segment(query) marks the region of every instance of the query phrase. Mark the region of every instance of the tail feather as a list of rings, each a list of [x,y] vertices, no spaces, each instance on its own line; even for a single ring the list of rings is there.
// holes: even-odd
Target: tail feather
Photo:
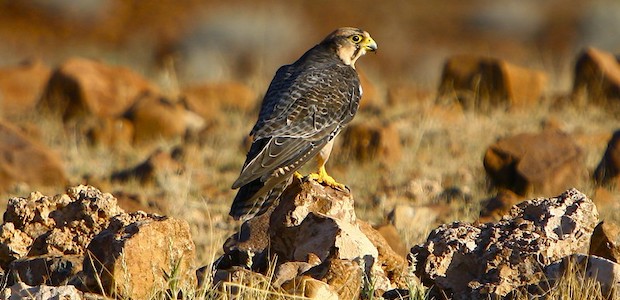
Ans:
[[[260,178],[256,179],[240,188],[232,204],[229,214],[235,219],[244,221],[263,214],[271,207],[276,205],[281,194],[292,181],[293,177],[289,175],[289,178],[274,185],[267,191],[264,192],[260,190],[265,189],[265,183],[261,182]]]

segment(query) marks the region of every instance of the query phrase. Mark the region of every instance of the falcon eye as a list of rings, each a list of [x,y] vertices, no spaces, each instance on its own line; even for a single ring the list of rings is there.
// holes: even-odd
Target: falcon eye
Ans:
[[[352,42],[357,43],[361,42],[362,38],[360,35],[354,35],[350,37],[351,41],[354,41]]]

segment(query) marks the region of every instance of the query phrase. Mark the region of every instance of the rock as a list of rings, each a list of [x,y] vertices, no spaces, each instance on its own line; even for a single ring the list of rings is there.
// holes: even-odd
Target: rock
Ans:
[[[166,174],[173,173],[177,174],[183,171],[183,165],[169,153],[157,148],[144,162],[142,162],[137,165],[124,170],[113,172],[110,177],[111,181],[127,182],[125,181],[136,180],[144,185],[157,183],[161,176]]]
[[[249,112],[253,110],[258,104],[259,99],[257,93],[247,86],[237,82],[223,82],[219,83],[213,83],[196,85],[184,88],[181,92],[181,99],[188,109],[200,115],[208,123],[214,123],[223,121],[223,115],[230,111]]]
[[[97,234],[108,226],[110,217],[123,213],[122,209],[117,206],[116,199],[110,194],[101,192],[94,187],[86,186],[76,186],[68,189],[66,194],[57,195],[53,197],[48,197],[36,192],[31,193],[28,198],[10,198],[6,210],[3,216],[4,222],[1,227],[2,236],[0,242],[4,246],[0,248],[0,265],[4,268],[13,260],[27,256],[35,256],[47,254],[54,255],[83,255],[90,240]]]
[[[19,129],[13,125],[4,121],[0,121],[0,192],[4,192],[16,183],[26,183],[34,187],[53,186],[64,186],[68,181],[64,169],[63,164],[59,157],[47,147],[40,143],[28,137]]]
[[[194,265],[195,253],[195,247],[189,231],[189,226],[186,221],[160,216],[147,214],[142,212],[123,214],[112,218],[108,227],[92,239],[88,246],[88,253],[84,260],[84,273],[87,279],[86,285],[94,290],[101,287],[107,295],[113,294],[118,296],[139,299],[144,299],[155,291],[164,291],[169,287],[173,285],[180,290],[186,292],[195,287],[196,277]]]
[[[275,255],[277,259],[275,271],[274,285],[296,291],[302,277],[309,276],[328,284],[343,299],[358,297],[364,285],[373,282],[377,291],[383,291],[394,288],[399,277],[401,268],[405,266],[403,258],[394,253],[385,240],[368,224],[357,221],[350,192],[339,190],[319,184],[315,181],[295,179],[283,193],[277,206],[258,217],[248,220],[241,226],[241,230],[230,238],[225,244],[225,255],[221,257],[215,268],[229,270],[237,266],[243,266],[267,275],[269,263]]]
[[[134,143],[141,144],[164,139],[180,138],[184,136],[188,130],[197,130],[203,126],[202,120],[193,113],[185,109],[181,103],[174,103],[162,97],[154,95],[145,95],[136,100],[136,103],[123,115],[133,124],[134,130]]]
[[[391,224],[385,224],[377,227],[376,230],[385,240],[391,249],[397,254],[403,258],[407,257],[408,251],[406,247],[395,226]]]
[[[541,97],[547,83],[547,75],[543,72],[515,65],[500,59],[463,55],[458,55],[449,58],[445,63],[438,92],[438,98],[441,103],[446,99],[456,99],[464,108],[485,111],[498,107],[503,107],[521,109],[534,106]]]
[[[426,205],[422,206],[417,206],[406,204],[398,204],[387,214],[387,219],[390,224],[394,225],[396,229],[402,232],[407,231],[427,230],[422,228],[411,228],[411,224],[432,224],[436,223],[442,210],[431,206]]]
[[[612,183],[620,184],[620,130],[615,131],[613,135],[609,141],[605,152],[601,160],[595,170],[593,174],[593,179],[597,185],[606,185]]]
[[[614,104],[613,100],[620,100],[620,65],[617,58],[612,54],[592,47],[588,47],[579,54],[576,62],[573,86],[573,99],[579,104],[584,105],[587,103],[610,105]]]
[[[308,276],[303,276],[295,281],[291,281],[288,285],[284,287],[287,293],[304,297],[309,299],[324,300],[339,300],[338,294],[331,286],[324,282],[313,278]]]
[[[393,283],[399,287],[406,287],[407,284],[403,276],[406,274],[406,262],[405,257],[406,253],[402,255],[396,252],[392,246],[380,231],[375,229],[369,224],[358,219],[357,224],[363,233],[377,249],[378,253],[378,257],[374,264],[380,266],[383,272],[389,281],[384,284],[386,286],[390,286],[390,283]],[[392,225],[382,226],[384,232],[388,232],[396,244],[404,249],[405,248],[395,228]],[[383,289],[382,292],[387,290]]]
[[[41,255],[43,256],[27,257],[22,258],[12,261],[9,265],[9,271],[12,277],[19,279],[19,281],[32,286],[41,285],[46,285],[57,286],[66,285],[68,281],[82,269],[83,255],[66,255],[62,256],[56,255]]]
[[[544,271],[545,277],[549,282],[547,285],[552,288],[565,277],[569,274],[576,277],[577,282],[581,285],[587,285],[586,280],[593,280],[600,285],[600,292],[604,299],[617,299],[620,295],[620,265],[609,260],[595,256],[579,254],[575,254],[566,257],[545,267]],[[597,299],[591,292],[588,296]],[[540,286],[536,288],[540,295]],[[593,289],[595,293],[599,289]]]
[[[482,223],[487,222],[497,221],[501,219],[503,215],[508,213],[512,206],[524,200],[524,198],[515,194],[515,193],[509,190],[501,189],[497,194],[497,195],[483,202],[480,214],[480,217],[478,221]]]
[[[387,123],[383,124],[355,123],[348,126],[342,131],[341,144],[336,153],[340,160],[348,162],[352,160],[364,163],[377,161],[388,166],[392,166],[398,162],[402,155],[402,147],[398,130],[395,125]]]
[[[38,300],[79,300],[83,299],[83,293],[77,290],[75,286],[70,285],[58,286],[59,287],[42,285],[38,286],[30,286],[22,282],[14,284],[10,287],[3,290],[0,296],[0,299],[7,300],[29,299]]]
[[[508,189],[520,196],[545,195],[558,193],[577,184],[584,175],[585,170],[583,152],[570,135],[555,131],[544,131],[537,134],[524,133],[501,139],[487,149],[484,158],[484,169],[495,187]]]
[[[91,144],[105,146],[111,148],[119,146],[128,146],[132,144],[134,139],[134,130],[133,123],[124,118],[118,118],[104,117],[95,120],[93,125],[87,130],[86,135]]]
[[[488,223],[477,225],[459,222],[441,226],[431,232],[426,242],[411,249],[411,254],[414,258],[415,272],[425,285],[434,285],[447,295],[451,295],[455,299],[482,299],[503,297],[516,288],[536,283],[543,279],[541,268],[565,256],[584,251],[588,244],[598,218],[598,213],[592,201],[577,190],[571,189],[554,198],[538,198],[522,202],[511,209],[509,214],[496,223]]]
[[[606,222],[600,222],[595,228],[591,238],[589,254],[610,260],[616,263],[620,262],[620,227],[612,223]]]
[[[51,69],[40,60],[26,60],[18,65],[0,68],[0,114],[5,118],[12,119],[23,115],[32,111],[36,106],[41,96],[43,89],[49,78]]]
[[[97,61],[81,58],[70,58],[64,62],[53,72],[47,85],[42,99],[39,104],[39,108],[60,113],[65,121],[71,119],[82,116],[109,117],[118,117],[125,113],[138,98],[141,94],[157,93],[157,89],[141,76],[124,67],[107,65]]]

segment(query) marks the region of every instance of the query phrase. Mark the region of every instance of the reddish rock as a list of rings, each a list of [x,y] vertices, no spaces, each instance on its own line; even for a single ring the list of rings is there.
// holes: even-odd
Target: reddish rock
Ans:
[[[47,85],[39,107],[60,113],[66,120],[79,116],[114,117],[119,117],[137,100],[140,95],[157,92],[156,88],[140,75],[125,67],[108,65],[101,62],[82,58],[71,58],[64,62],[53,72]]]
[[[607,222],[600,222],[595,228],[591,238],[589,254],[604,258],[612,261],[616,263],[620,262],[620,228],[615,224]]]
[[[6,118],[14,118],[30,112],[35,108],[43,92],[45,85],[49,79],[51,71],[49,67],[39,60],[27,60],[16,66],[12,66],[0,68],[0,114]]]
[[[146,95],[139,98],[133,106],[126,112],[125,117],[130,120],[134,128],[134,142],[137,144],[146,143],[163,139],[164,140],[183,137],[189,129],[197,129],[193,127],[202,127],[201,121],[196,119],[194,115],[185,109],[181,103],[174,103],[162,97],[153,95]],[[193,123],[198,122],[198,124]]]
[[[385,225],[377,226],[376,230],[385,240],[391,249],[397,254],[404,258],[407,256],[409,249],[407,249],[395,226],[391,224],[383,224]]]
[[[575,69],[573,88],[573,99],[582,105],[586,103],[605,104],[612,105],[615,101],[620,100],[620,65],[617,58],[613,54],[591,47],[586,49],[578,56]]]
[[[483,222],[499,221],[503,216],[509,212],[512,206],[524,200],[524,198],[517,195],[513,192],[509,190],[500,190],[497,195],[485,201],[482,205],[480,216],[478,222],[485,223]]]
[[[547,83],[547,76],[543,72],[515,65],[496,58],[461,55],[450,57],[445,63],[437,96],[440,101],[456,99],[465,108],[484,111],[498,107],[522,109],[534,106],[542,95]]]
[[[484,167],[493,184],[498,188],[504,188],[510,190],[520,196],[556,194],[577,184],[584,176],[585,168],[583,160],[583,151],[574,141],[572,137],[565,133],[554,131],[545,131],[538,134],[525,133],[501,139],[487,149],[484,159]]]
[[[21,130],[9,123],[0,121],[0,192],[5,191],[16,183],[27,183],[33,187],[50,186],[64,186],[68,181],[61,160],[50,149],[38,142],[26,136]]]
[[[345,161],[355,160],[364,163],[378,160],[381,163],[389,166],[395,164],[401,159],[402,153],[402,148],[399,131],[394,124],[380,124],[356,123],[350,125],[344,129],[339,140],[341,144],[335,151],[340,160]]]
[[[599,185],[606,185],[612,183],[620,184],[620,130],[613,133],[613,135],[609,141],[605,152],[601,160],[595,170],[593,176],[595,183]]]
[[[474,226],[467,223],[458,222],[443,225],[432,231],[424,244],[415,246],[411,250],[412,257],[415,257],[415,272],[425,285],[435,285],[442,293],[457,299],[477,299],[500,298],[505,296],[516,288],[539,283],[544,279],[541,269],[566,256],[584,251],[598,219],[598,212],[593,202],[587,196],[572,188],[555,198],[538,198],[522,202],[512,208],[509,214],[496,223],[487,223]]]
[[[95,145],[99,145],[109,147],[111,148],[116,147],[128,146],[132,144],[134,139],[134,126],[130,121],[124,118],[115,118],[103,117],[105,118],[96,119],[91,127],[86,134],[90,142]]]
[[[86,286],[97,290],[101,286],[106,294],[136,299],[145,299],[157,290],[166,290],[173,274],[176,288],[186,292],[195,288],[196,278],[194,265],[195,253],[195,247],[190,234],[188,223],[182,220],[148,214],[141,212],[125,214],[114,217],[110,220],[110,226],[93,238],[88,246],[88,253],[85,257],[84,264],[84,273],[87,279]]]
[[[48,285],[55,286],[66,285],[68,281],[82,269],[83,255],[42,255],[44,256],[27,257],[15,260],[9,264],[9,271],[15,278],[19,278],[19,281],[32,286],[41,285]]]
[[[257,93],[245,85],[235,82],[223,82],[219,83],[215,83],[196,85],[184,88],[181,92],[181,97],[188,109],[196,113],[202,117],[208,122],[217,122],[222,121],[222,116],[230,111],[251,112],[259,103],[259,99]]]

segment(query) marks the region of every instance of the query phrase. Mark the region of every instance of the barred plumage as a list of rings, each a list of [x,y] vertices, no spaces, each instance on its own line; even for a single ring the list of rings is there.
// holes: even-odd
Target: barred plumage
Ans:
[[[320,170],[317,176],[328,184],[339,185],[324,171],[324,165],[329,156],[333,140],[343,127],[351,121],[358,109],[361,96],[360,82],[354,66],[357,59],[367,51],[375,51],[377,46],[368,33],[358,29],[345,27],[336,30],[326,37],[323,41],[306,52],[302,57],[292,64],[283,66],[277,71],[264,97],[257,121],[250,134],[254,139],[239,177],[231,188],[240,188],[231,207],[230,215],[237,219],[248,219],[264,212],[275,203],[282,192],[291,181],[291,175],[311,159],[318,157]]]

